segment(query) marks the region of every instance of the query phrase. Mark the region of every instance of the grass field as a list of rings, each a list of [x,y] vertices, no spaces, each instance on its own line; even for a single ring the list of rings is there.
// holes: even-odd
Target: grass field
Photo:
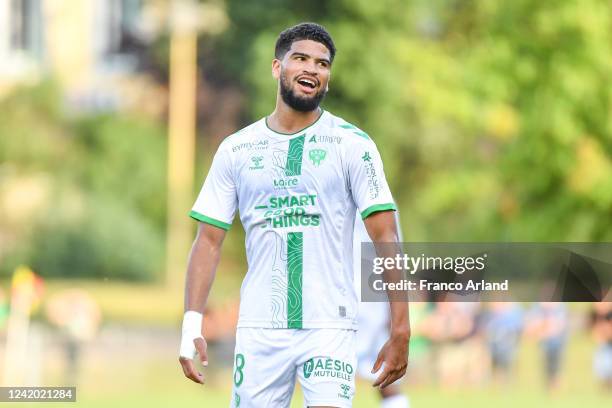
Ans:
[[[193,384],[184,378],[171,349],[156,358],[145,360],[122,358],[90,361],[84,368],[77,391],[78,402],[65,406],[94,408],[103,407],[122,408],[145,407],[149,408],[182,407],[229,407],[231,374],[230,370],[220,370],[207,373],[207,384],[203,386]],[[544,392],[537,345],[528,343],[522,348],[517,366],[517,375],[513,383],[505,389],[497,388],[491,386],[456,390],[443,390],[433,386],[403,384],[403,388],[410,395],[412,407],[432,407],[508,408],[525,407],[592,408],[612,406],[612,396],[603,394],[594,381],[590,370],[592,344],[586,335],[578,335],[573,338],[566,355],[561,389],[552,396]],[[367,383],[359,382],[354,407],[358,408],[377,407],[377,395]],[[298,386],[291,408],[302,407],[302,398]],[[41,404],[5,404],[18,407],[37,406]]]
[[[77,403],[53,403],[52,407],[96,408],[100,407],[123,408],[145,407],[149,408],[182,407],[228,407],[230,402],[231,372],[226,369],[217,369],[206,373],[208,380],[206,386],[198,386],[184,378],[176,358],[177,341],[171,339],[167,345],[155,349],[144,340],[141,345],[128,341],[119,341],[115,344],[101,343],[107,350],[98,354],[94,348],[84,359],[77,386]],[[403,384],[404,390],[409,394],[413,408],[460,407],[480,408],[529,407],[594,408],[612,406],[612,396],[602,393],[594,380],[591,370],[591,363],[594,345],[587,333],[578,331],[574,333],[568,346],[563,368],[562,385],[557,393],[549,395],[544,391],[540,356],[536,343],[525,342],[521,347],[514,382],[505,388],[486,386],[467,389],[446,390],[430,385]],[[182,313],[182,294],[157,285],[146,286],[131,284],[107,282],[50,281],[46,283],[48,295],[67,287],[80,287],[90,292],[100,303],[106,324],[118,324],[128,327],[139,326],[166,327],[169,332],[178,334],[179,319]],[[377,394],[368,384],[359,382],[354,408],[377,407]],[[238,283],[219,279],[212,293],[221,296],[237,292]],[[45,368],[44,379],[45,385],[62,385],[59,367]],[[302,407],[302,398],[298,387],[291,407]],[[6,403],[1,406],[38,407],[42,404]],[[588,304],[571,305],[574,312],[584,313]],[[223,296],[215,300],[222,303]]]

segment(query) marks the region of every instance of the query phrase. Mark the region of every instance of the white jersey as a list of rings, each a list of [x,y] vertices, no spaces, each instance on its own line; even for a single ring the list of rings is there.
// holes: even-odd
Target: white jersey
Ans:
[[[203,186],[190,214],[195,219],[228,230],[238,208],[246,234],[246,246],[248,269],[241,288],[241,300],[238,327],[289,328],[324,328],[357,329],[357,296],[353,286],[353,229],[356,209],[364,218],[376,211],[395,210],[378,150],[368,135],[342,119],[324,111],[318,120],[310,126],[293,134],[283,134],[270,130],[264,118],[225,139],[219,147]]]

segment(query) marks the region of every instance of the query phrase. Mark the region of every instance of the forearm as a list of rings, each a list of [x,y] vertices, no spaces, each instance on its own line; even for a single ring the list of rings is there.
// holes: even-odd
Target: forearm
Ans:
[[[375,246],[376,252],[378,257],[387,258],[395,258],[396,255],[402,253],[401,245],[398,241],[398,235],[395,220],[390,213],[386,214],[375,214],[373,221],[383,221],[378,223],[370,223],[369,233]],[[392,335],[410,336],[409,311],[407,294],[402,292],[387,290],[387,294],[390,307],[390,329]],[[386,282],[400,282],[404,276],[403,271],[395,267],[384,270],[383,277]],[[377,229],[376,226],[383,226]]]
[[[403,336],[409,338],[411,333],[409,317],[409,309],[407,301],[390,301],[389,304],[390,304],[391,326],[390,331],[392,336]]]
[[[390,310],[390,331],[392,335],[402,335],[408,337],[410,336],[409,314],[408,299],[406,292],[402,291],[387,289],[387,294]],[[383,278],[386,283],[399,283],[404,277],[403,271],[395,267],[387,269],[383,272]],[[396,254],[401,252],[398,245],[391,243],[378,245],[380,249],[376,255],[386,258],[394,258]]]
[[[205,238],[198,237],[194,242],[189,257],[186,277],[184,311],[192,310],[203,313],[214,279],[220,256],[220,245]]]

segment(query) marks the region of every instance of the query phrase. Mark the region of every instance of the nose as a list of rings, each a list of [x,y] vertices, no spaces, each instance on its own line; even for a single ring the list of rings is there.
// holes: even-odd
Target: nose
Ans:
[[[315,61],[313,59],[309,59],[309,60],[304,68],[304,72],[307,73],[309,73],[313,75],[317,75],[318,73],[317,65]]]

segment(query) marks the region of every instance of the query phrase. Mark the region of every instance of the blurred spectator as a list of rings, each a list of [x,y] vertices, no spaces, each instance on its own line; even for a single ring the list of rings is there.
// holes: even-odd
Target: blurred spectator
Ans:
[[[593,364],[594,373],[596,377],[603,385],[607,391],[612,391],[612,302],[599,302],[593,304],[593,308],[591,312],[592,334],[597,344],[597,348],[594,355]]]
[[[480,340],[477,335],[477,317],[480,305],[476,302],[441,302],[436,304],[434,312],[430,315],[423,327],[424,332],[437,346],[434,348],[438,378],[444,387],[457,387],[478,384],[483,380],[488,366],[488,358]]]
[[[66,371],[65,376],[66,384],[75,385],[79,375],[79,363],[81,356],[82,345],[87,342],[93,340],[98,331],[101,320],[101,312],[98,304],[89,293],[81,289],[68,289],[55,294],[50,299],[46,306],[46,314],[48,321],[62,331],[66,356]]]
[[[431,354],[431,342],[427,334],[427,319],[434,309],[434,304],[421,301],[413,301],[411,298],[410,307],[411,337],[410,340],[408,373],[407,375],[411,382],[418,382],[422,383],[430,380],[432,375],[430,358]]]
[[[517,303],[511,302],[493,302],[488,305],[488,308],[484,316],[483,329],[487,347],[490,355],[492,372],[494,379],[503,383],[507,383],[510,377],[513,365],[516,358],[517,351],[523,327],[523,312]]]
[[[568,312],[565,304],[557,302],[540,302],[528,314],[526,330],[528,334],[538,340],[543,352],[546,380],[546,384],[549,391],[556,391],[559,386],[559,376],[563,354],[566,345],[568,330]]]

